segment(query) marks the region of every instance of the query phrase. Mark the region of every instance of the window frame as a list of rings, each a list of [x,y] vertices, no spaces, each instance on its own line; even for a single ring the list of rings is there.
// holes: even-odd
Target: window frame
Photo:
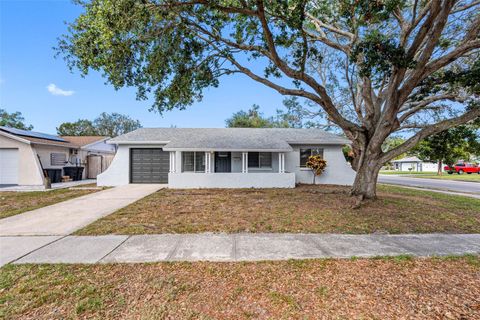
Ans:
[[[206,169],[206,159],[205,152],[189,151],[182,151],[182,174],[183,172],[188,173],[205,173]],[[185,157],[185,153],[193,153],[193,171],[189,170],[185,170],[185,163],[184,161]],[[203,170],[197,170],[197,154],[199,154],[203,155]]]
[[[65,166],[68,161],[67,160],[67,156],[65,153],[61,152],[51,152],[50,155],[50,166]],[[53,159],[59,157],[63,158],[63,160],[61,159]]]
[[[271,152],[248,152],[248,157],[249,157],[254,154],[257,154],[258,160],[258,166],[251,166],[251,163],[249,158],[248,165],[248,169],[257,170],[271,170],[273,167],[273,156]],[[261,158],[261,154],[268,154],[270,158],[270,162],[269,166],[262,166]]]
[[[307,168],[306,166],[306,162],[307,160],[308,161],[308,157],[315,155],[320,155],[323,160],[324,158],[324,148],[320,147],[303,147],[299,148],[299,163],[300,168]],[[309,155],[306,160],[304,165],[303,163],[302,165],[302,151],[305,150],[310,150]],[[314,151],[314,150],[316,150],[315,154]]]

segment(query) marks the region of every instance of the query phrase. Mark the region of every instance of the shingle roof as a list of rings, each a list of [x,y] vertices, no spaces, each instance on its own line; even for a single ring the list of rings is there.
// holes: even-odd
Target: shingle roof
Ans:
[[[13,128],[8,127],[0,126],[0,131],[1,131],[28,141],[33,144],[38,144],[58,146],[66,147],[71,148],[78,148],[78,145],[70,142],[58,136],[37,132],[24,130]]]
[[[219,151],[239,151],[243,150],[248,151],[264,150],[277,151],[292,151],[291,144],[320,144],[341,145],[349,143],[349,140],[320,129],[301,129],[279,128],[141,128],[110,140],[111,142],[121,144],[138,144],[143,143],[147,144],[166,143],[164,150]]]
[[[74,144],[78,145],[82,147],[98,141],[102,141],[109,137],[103,136],[60,136],[64,139]]]
[[[414,156],[411,156],[413,157],[407,157],[391,161],[392,162],[422,162],[422,159],[421,161],[418,157]]]

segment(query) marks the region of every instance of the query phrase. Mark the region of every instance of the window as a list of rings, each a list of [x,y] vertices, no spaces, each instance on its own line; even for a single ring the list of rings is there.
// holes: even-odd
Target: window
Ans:
[[[51,153],[50,156],[50,164],[53,166],[63,166],[67,163],[66,158],[66,154],[64,153]]]
[[[308,148],[304,149],[300,149],[300,167],[305,167],[309,157],[315,155],[320,155],[323,159],[323,149],[321,148]]]
[[[271,168],[272,166],[272,155],[271,153],[263,152],[249,152],[248,155],[248,167],[251,168]]]
[[[205,172],[205,153],[203,152],[182,152],[182,171],[185,172]]]

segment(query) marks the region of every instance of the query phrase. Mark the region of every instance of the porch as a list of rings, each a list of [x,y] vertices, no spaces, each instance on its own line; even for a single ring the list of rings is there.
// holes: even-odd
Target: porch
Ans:
[[[285,152],[240,151],[170,151],[170,168],[168,176],[168,183],[170,188],[291,188],[295,187],[295,173],[285,171]]]

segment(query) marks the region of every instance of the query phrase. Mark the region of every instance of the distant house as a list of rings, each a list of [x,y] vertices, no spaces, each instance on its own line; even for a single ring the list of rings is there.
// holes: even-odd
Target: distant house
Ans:
[[[313,183],[312,172],[305,166],[310,155],[319,155],[327,161],[327,170],[315,180],[317,184],[351,185],[354,181],[355,173],[344,157],[342,147],[350,141],[342,137],[317,129],[254,128],[142,128],[109,140],[109,142],[118,145],[118,151],[110,167],[97,178],[98,185],[114,186],[132,183],[158,183],[167,184],[169,188],[292,188],[298,183]]]
[[[421,160],[417,157],[413,156],[414,157],[407,157],[400,159],[391,161],[393,165],[394,170],[398,171],[413,172],[437,172],[438,168],[438,162],[430,162]]]
[[[49,176],[53,182],[60,182],[63,176],[69,176],[73,179],[95,178],[108,167],[116,151],[115,146],[105,142],[110,138],[99,136],[73,137],[64,137],[0,126],[0,185],[15,185],[38,186],[39,190],[43,187],[45,175]],[[71,169],[82,167],[84,169]]]

